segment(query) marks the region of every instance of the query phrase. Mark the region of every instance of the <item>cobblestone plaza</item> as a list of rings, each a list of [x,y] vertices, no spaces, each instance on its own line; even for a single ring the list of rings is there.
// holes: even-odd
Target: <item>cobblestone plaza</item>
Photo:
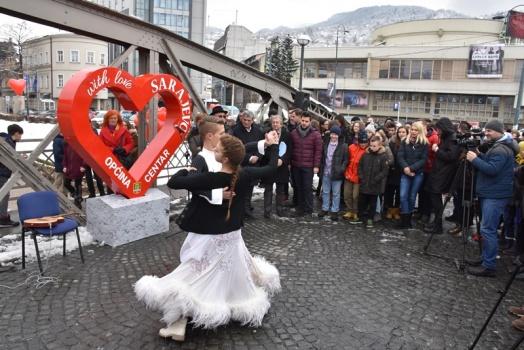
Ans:
[[[144,274],[165,275],[178,265],[180,247],[186,235],[173,223],[170,232],[115,248],[93,245],[85,247],[86,264],[82,266],[77,252],[45,260],[46,276],[58,279],[37,289],[33,279],[23,283],[38,270],[36,263],[30,263],[25,271],[17,268],[0,274],[0,349],[304,349],[466,349],[473,340],[508,279],[511,262],[502,257],[496,279],[477,278],[460,273],[453,262],[425,255],[421,252],[428,236],[417,230],[396,231],[387,224],[368,230],[341,222],[317,219],[309,221],[274,217],[247,222],[243,235],[250,252],[264,256],[280,269],[282,292],[273,298],[272,306],[261,327],[256,329],[233,323],[213,331],[188,327],[185,343],[178,343],[158,337],[157,331],[162,325],[159,314],[147,310],[135,299],[132,284]],[[510,327],[512,318],[506,311],[509,306],[523,304],[522,283],[516,280],[476,348],[481,349],[507,349],[518,339],[521,334]],[[456,258],[461,256],[461,239],[438,235],[430,247],[430,251]],[[475,245],[469,244],[467,249],[469,256],[475,252]],[[259,202],[255,202],[260,214]]]

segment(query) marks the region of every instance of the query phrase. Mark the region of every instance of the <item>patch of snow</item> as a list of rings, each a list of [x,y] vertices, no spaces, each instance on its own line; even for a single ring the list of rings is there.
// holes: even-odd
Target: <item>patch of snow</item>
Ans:
[[[4,250],[0,252],[0,265],[20,260],[22,256],[22,244],[19,235],[7,235],[0,238],[0,247]],[[63,245],[62,236],[53,236],[49,238],[48,237],[39,235],[37,239],[39,249],[41,258],[43,260],[53,256],[62,254]],[[33,240],[29,233],[25,238],[25,246],[26,260],[27,262],[36,261],[36,253]],[[85,227],[79,227],[80,240],[83,248],[95,243],[94,239]],[[66,239],[66,252],[70,252],[79,248],[76,235],[73,231],[65,235]]]

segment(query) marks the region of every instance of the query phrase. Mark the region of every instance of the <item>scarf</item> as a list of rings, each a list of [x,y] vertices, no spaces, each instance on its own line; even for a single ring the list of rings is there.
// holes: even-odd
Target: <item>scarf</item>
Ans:
[[[300,134],[301,137],[306,137],[308,134],[311,128],[311,126],[310,126],[305,129],[303,129],[300,125],[297,129],[299,134]]]

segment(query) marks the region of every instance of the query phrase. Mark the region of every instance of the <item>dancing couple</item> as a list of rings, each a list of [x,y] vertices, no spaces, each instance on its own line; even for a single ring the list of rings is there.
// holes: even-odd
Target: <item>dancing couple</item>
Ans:
[[[260,326],[270,306],[269,296],[280,290],[279,271],[262,257],[252,256],[246,247],[241,234],[243,223],[244,205],[245,197],[253,180],[270,176],[277,170],[278,150],[278,135],[274,132],[269,132],[263,142],[267,148],[263,150],[260,144],[247,144],[246,148],[255,147],[264,151],[269,159],[269,163],[262,167],[239,168],[246,151],[240,140],[230,135],[223,135],[214,150],[216,160],[222,164],[221,171],[199,173],[193,168],[179,170],[168,182],[168,187],[175,189],[186,189],[195,193],[227,188],[235,195],[220,205],[213,204],[201,196],[195,195],[182,213],[180,227],[188,233],[180,252],[180,265],[172,272],[161,278],[154,276],[143,276],[135,285],[135,292],[138,299],[146,304],[148,308],[160,311],[164,314],[162,320],[168,326],[159,330],[160,336],[180,341],[184,340],[186,324],[189,317],[194,326],[210,329],[226,324],[231,320],[238,321],[243,325]]]

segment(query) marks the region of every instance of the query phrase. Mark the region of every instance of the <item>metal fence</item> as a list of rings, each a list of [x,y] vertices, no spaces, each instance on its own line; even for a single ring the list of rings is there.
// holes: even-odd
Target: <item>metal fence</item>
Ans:
[[[158,182],[163,183],[178,170],[181,168],[189,166],[191,162],[191,155],[187,141],[184,141],[177,150],[157,178]],[[52,146],[51,142],[35,161],[33,165],[41,172],[42,176],[47,177],[52,183],[55,170],[55,164]],[[24,184],[25,185],[18,184],[12,188],[10,201],[14,201],[22,194],[33,190]],[[44,139],[23,139],[19,143],[39,143]],[[20,150],[16,152],[25,157],[31,154],[32,150]]]

